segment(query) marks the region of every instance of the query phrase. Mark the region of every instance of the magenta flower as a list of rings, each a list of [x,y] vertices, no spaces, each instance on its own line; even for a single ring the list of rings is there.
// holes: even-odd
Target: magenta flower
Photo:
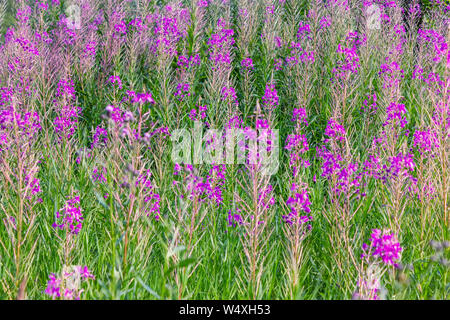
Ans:
[[[125,22],[126,21],[121,20],[116,24],[114,26],[113,38],[119,38],[123,37],[127,35],[127,26]]]
[[[440,147],[439,142],[437,135],[429,130],[425,131],[419,131],[419,130],[414,133],[413,138],[414,147],[417,147],[420,153],[423,155],[426,153],[430,153],[434,150],[438,149]]]
[[[222,100],[225,101],[231,101],[233,105],[237,106],[239,104],[235,90],[233,87],[229,87],[226,86],[221,89]]]
[[[370,114],[376,112],[378,108],[377,105],[377,96],[375,92],[373,95],[368,94],[366,98],[363,102],[363,107],[362,105],[361,110],[366,112]]]
[[[297,31],[297,37],[299,41],[302,40],[306,39],[310,40],[311,39],[310,34],[311,32],[310,25],[301,21],[299,27]]]
[[[111,84],[116,85],[121,89],[123,88],[122,83],[122,82],[119,76],[110,76],[108,79],[108,80]]]
[[[147,214],[147,216],[154,215],[155,220],[159,220],[160,216],[160,203],[161,199],[159,194],[157,193],[155,188],[151,180],[152,175],[150,170],[147,170],[146,173],[140,175],[136,181],[136,185],[143,189],[145,207],[145,211]]]
[[[418,40],[421,44],[423,48],[428,49],[428,55],[433,61],[437,63],[446,58],[448,51],[448,45],[444,36],[443,36],[433,29],[427,30],[418,30]]]
[[[331,18],[328,16],[323,16],[320,20],[320,29],[324,29],[328,28],[331,24]]]
[[[91,149],[102,145],[106,145],[108,140],[108,132],[107,130],[103,128],[98,126],[95,131],[94,135],[93,136],[93,140],[91,145]]]
[[[363,257],[369,254],[374,257],[381,260],[385,265],[392,265],[397,266],[397,262],[401,257],[401,253],[402,249],[395,235],[386,231],[382,232],[381,230],[377,229],[373,229],[370,240],[370,244],[363,243]]]
[[[128,90],[126,91],[127,97],[123,98],[122,101],[126,102],[142,104],[146,103],[155,104],[155,102],[150,92],[144,93],[137,93],[133,91]]]
[[[389,124],[393,125],[397,125],[399,124],[403,129],[407,123],[406,116],[406,111],[405,106],[404,104],[396,103],[391,103],[387,108],[387,117],[386,121],[383,125],[385,126]]]
[[[59,115],[55,118],[54,123],[55,127],[55,131],[58,135],[60,140],[65,139],[70,139],[75,133],[78,127],[79,117],[81,114],[81,108],[74,106],[68,105],[62,107],[59,111]]]
[[[220,73],[225,72],[231,68],[232,52],[232,48],[235,42],[233,37],[234,33],[233,29],[227,29],[225,21],[219,19],[217,24],[216,33],[213,33],[208,41],[209,49],[209,57],[211,61],[213,66],[213,70]]]
[[[390,61],[390,59],[389,58],[385,58],[386,63],[382,64],[381,63],[380,69],[381,69],[378,74],[383,80],[383,88],[390,88],[398,86],[401,81],[404,77],[404,71],[396,61]]]
[[[242,216],[240,214],[241,211],[238,207],[236,210],[238,213],[233,214],[231,210],[228,211],[228,213],[227,222],[229,227],[235,227],[244,223]]]
[[[177,64],[181,70],[186,70],[194,66],[199,66],[201,62],[199,54],[194,55],[196,56],[189,56],[191,57],[180,55],[178,58]]]
[[[71,234],[78,235],[82,227],[82,223],[83,219],[82,212],[80,205],[80,196],[75,196],[74,198],[68,199],[65,206],[59,211],[56,214],[57,221],[51,226],[54,228],[59,228],[62,230],[67,227]]]
[[[102,168],[102,170],[95,167],[93,170],[92,176],[92,180],[97,183],[104,183],[107,181],[105,176],[107,173],[107,172],[106,168]]]
[[[204,190],[208,198],[218,205],[223,204],[222,189],[225,182],[226,166],[224,165],[213,165],[209,172],[209,174],[206,179],[206,183],[204,186]]]
[[[65,300],[79,300],[83,291],[84,291],[81,287],[82,282],[84,282],[90,279],[95,279],[95,277],[92,273],[87,266],[74,266],[70,267],[64,267],[60,275],[52,273],[49,276],[46,289],[45,288],[44,293],[50,296],[54,299],[57,298],[62,298]]]
[[[268,110],[272,110],[273,111],[279,104],[279,98],[274,84],[267,84],[266,87],[265,92],[262,98],[262,103],[264,108]]]
[[[187,83],[179,83],[176,90],[177,90],[174,94],[174,95],[176,98],[177,96],[180,101],[184,99],[187,95],[187,97],[191,96],[190,89],[190,85]]]
[[[302,154],[308,151],[309,149],[308,143],[305,135],[301,135],[291,134],[287,136],[285,149],[291,151],[294,149],[300,154]]]
[[[250,71],[248,70],[252,70],[254,69],[253,60],[250,58],[244,58],[241,63],[241,65],[245,70]]]
[[[302,188],[294,183],[292,183],[291,191],[295,194],[287,200],[287,205],[291,208],[291,212],[285,220],[292,222],[293,216],[300,217],[300,212],[310,213],[311,211],[310,207],[311,203],[309,199],[308,193],[306,188]],[[309,221],[311,219],[301,219],[305,222]]]
[[[283,64],[283,60],[279,58],[275,59],[274,60],[274,69],[277,71],[282,70]]]
[[[75,92],[74,84],[72,80],[70,79],[61,79],[58,84],[56,97],[60,97],[68,99],[73,99],[76,97]]]
[[[150,49],[160,57],[168,56],[171,57],[177,55],[177,46],[179,41],[183,38],[187,36],[187,30],[190,24],[190,13],[188,9],[183,8],[181,4],[169,5],[165,6],[163,11],[157,14],[146,17],[151,24],[154,40],[154,42]]]
[[[294,108],[293,112],[293,116],[291,120],[291,121],[304,124],[307,126],[308,124],[306,110],[302,108]]]
[[[265,189],[259,191],[258,200],[258,204],[259,206],[263,206],[264,208],[268,208],[272,207],[275,203],[275,199],[273,196],[273,189],[272,185],[268,185]]]
[[[331,138],[341,142],[343,143],[345,140],[346,133],[345,128],[333,119],[331,118],[328,123],[324,134]]]
[[[61,280],[57,278],[57,276],[53,273],[52,272],[49,276],[49,279],[47,283],[47,286],[44,292],[45,294],[49,295],[54,298],[57,297],[61,297],[61,287],[60,289],[61,284]]]
[[[197,106],[196,105],[197,109],[195,108],[190,111],[188,117],[193,121],[202,121],[206,119],[207,106],[203,106],[199,105],[201,106]]]
[[[359,61],[360,62],[357,49],[360,45],[366,44],[366,39],[364,35],[361,35],[356,32],[350,32],[343,43],[338,44],[337,53],[341,53],[342,59],[337,62],[337,66],[333,68],[332,72],[333,72],[335,78],[345,80],[352,74],[357,74],[360,67]]]
[[[204,8],[208,7],[209,3],[209,0],[198,0],[197,2],[197,6],[200,8]]]
[[[96,53],[97,43],[96,41],[89,41],[86,45],[84,51],[83,49],[84,57],[95,57]]]

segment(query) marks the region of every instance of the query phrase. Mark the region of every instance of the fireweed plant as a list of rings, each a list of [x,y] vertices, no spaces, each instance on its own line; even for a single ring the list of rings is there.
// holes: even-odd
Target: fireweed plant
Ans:
[[[449,1],[237,0],[118,1],[114,0],[19,0],[0,3],[0,299],[449,299],[450,90]],[[182,161],[173,159],[173,149],[183,140]],[[231,149],[225,147],[233,133],[241,137]],[[267,155],[277,163],[266,163]],[[179,129],[190,134],[176,135]]]

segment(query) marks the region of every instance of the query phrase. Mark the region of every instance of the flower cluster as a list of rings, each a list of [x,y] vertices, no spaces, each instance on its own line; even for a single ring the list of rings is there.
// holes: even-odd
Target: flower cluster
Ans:
[[[125,112],[119,107],[117,107],[113,105],[108,105],[105,109],[107,118],[111,120],[115,124],[119,127],[121,127],[125,121]]]
[[[250,58],[244,58],[241,63],[241,67],[242,66],[244,70],[248,71],[250,70],[254,70],[253,60]]]
[[[291,210],[288,215],[283,215],[282,217],[285,222],[291,225],[295,224],[299,224],[301,225],[312,221],[312,216],[302,215],[303,212],[307,214],[311,212],[310,207],[311,203],[309,199],[308,191],[306,187],[293,183],[291,187],[291,191],[293,195],[289,197],[286,203]],[[309,230],[311,227],[309,224],[308,226]]]
[[[224,86],[221,91],[221,97],[223,101],[230,101],[233,105],[238,106],[239,103],[237,97],[235,90],[233,87],[230,87]]]
[[[390,157],[388,165],[384,166],[386,172],[385,174],[385,178],[390,179],[395,179],[396,177],[403,176],[410,177],[409,172],[414,170],[415,166],[414,160],[413,158],[413,154],[409,153],[404,154],[400,152],[396,156]]]
[[[41,129],[41,124],[39,114],[36,112],[15,112],[12,107],[8,107],[10,108],[0,109],[0,151],[4,149],[6,150],[10,144],[17,139],[24,139],[24,141],[32,141],[37,134]],[[16,125],[18,130],[17,132],[18,136],[14,136],[14,128]],[[17,140],[16,143],[20,143]]]
[[[228,213],[227,222],[229,227],[235,227],[244,223],[241,213],[241,209],[237,208],[236,211],[238,212],[233,214],[231,210],[230,209]]]
[[[310,162],[306,159],[304,159],[304,155],[309,149],[309,145],[305,134],[302,133],[302,126],[308,126],[306,111],[302,108],[295,108],[293,112],[293,116],[291,120],[296,123],[296,131],[293,133],[287,136],[284,148],[290,152],[289,155],[290,160],[289,164],[292,170],[293,177],[296,177],[299,171],[300,167],[306,168],[310,166]]]
[[[330,25],[331,27],[331,17],[327,16],[323,16],[323,18],[322,16],[319,22],[320,26],[320,29],[325,29],[329,27]]]
[[[446,58],[448,51],[448,45],[444,36],[443,36],[433,29],[427,30],[418,30],[418,41],[423,49],[429,52],[427,54],[431,57],[433,61],[437,63]]]
[[[101,145],[106,145],[108,140],[108,131],[105,129],[101,127],[97,126],[94,133],[93,138],[92,144],[91,145],[91,149],[92,149]]]
[[[297,32],[297,42],[293,41],[291,42],[289,47],[290,51],[286,59],[286,65],[290,67],[297,66],[300,62],[303,64],[314,63],[315,59],[315,52],[310,49],[309,43],[311,39],[310,33],[311,35],[310,25],[306,23],[300,22],[300,26]]]
[[[201,61],[200,58],[199,54],[194,55],[196,56],[190,56],[190,57],[182,55],[178,56],[177,64],[180,69],[185,70],[189,69],[191,67],[195,66],[199,66]]]
[[[122,82],[119,76],[110,76],[108,79],[109,82],[114,85],[118,85],[116,86],[121,89],[123,88]]]
[[[195,106],[198,108],[194,108],[190,111],[188,117],[189,115],[190,120],[195,121],[203,121],[205,120],[207,116],[206,114],[207,110],[207,106],[205,105],[204,105]]]
[[[302,154],[308,151],[309,150],[309,146],[305,135],[301,134],[300,135],[292,134],[288,135],[288,136],[286,140],[286,144],[285,149],[289,150],[287,151],[291,151],[295,148],[298,153]]]
[[[3,107],[7,105],[12,101],[12,97],[14,96],[14,91],[12,88],[6,87],[1,87],[0,90],[0,107]]]
[[[386,111],[387,113],[386,121],[383,125],[385,126],[390,125],[395,127],[399,125],[403,129],[407,123],[405,105],[400,103],[395,103],[393,102],[388,106]]]
[[[56,97],[60,98],[71,99],[75,99],[76,96],[75,93],[74,83],[73,83],[72,79],[61,79],[58,84],[57,89]]]
[[[262,207],[267,209],[271,207],[275,204],[275,199],[273,196],[273,189],[272,185],[268,185],[267,187],[259,191],[258,200],[258,206]]]
[[[294,108],[293,112],[293,116],[291,120],[291,121],[296,122],[298,123],[296,124],[302,124],[302,123],[307,126],[308,126],[307,116],[306,111],[304,108]]]
[[[413,135],[413,141],[414,147],[416,147],[419,151],[421,155],[430,154],[434,152],[432,151],[439,149],[440,146],[438,137],[437,137],[436,133],[435,133],[428,129],[429,130],[423,131],[416,130]]]
[[[149,144],[151,138],[155,137],[156,136],[160,138],[160,139],[164,139],[170,136],[169,130],[168,127],[161,126],[163,127],[158,127],[151,131],[145,133],[143,138],[146,143]]]
[[[370,239],[370,244],[363,243],[363,252],[362,257],[370,255],[377,259],[381,260],[383,264],[397,266],[397,261],[399,261],[401,257],[401,251],[403,250],[398,241],[396,236],[388,231],[382,231],[378,229],[373,229]]]
[[[96,53],[97,43],[96,41],[91,41],[87,42],[85,47],[83,50],[83,55],[85,58],[90,57],[92,58],[95,57]]]
[[[82,210],[80,206],[80,196],[76,196],[66,201],[66,205],[59,211],[56,214],[57,221],[51,225],[54,228],[58,228],[62,230],[65,228],[68,228],[68,230],[71,234],[78,235],[82,227],[83,216],[82,215]]]
[[[264,108],[267,110],[273,111],[279,104],[279,99],[275,85],[270,83],[266,85],[265,93],[264,94],[262,98],[262,103]]]
[[[55,131],[58,135],[60,140],[65,139],[69,140],[75,133],[75,132],[78,127],[79,116],[81,115],[82,109],[79,107],[68,105],[62,107],[59,111],[57,116],[54,121]]]
[[[129,24],[128,25],[129,29],[134,31],[139,35],[141,34],[148,29],[147,25],[144,22],[142,18],[138,17],[136,18],[131,20]]]
[[[344,159],[342,155],[338,153],[336,154],[330,151],[324,146],[322,148],[317,150],[317,156],[322,159],[322,176],[330,180],[335,180],[336,185],[333,188],[333,192],[339,194],[343,193],[347,193],[354,187],[359,188],[361,180],[361,176],[358,170],[358,164],[353,162],[347,163]],[[358,188],[355,192],[359,192]]]
[[[350,32],[347,36],[344,44],[340,43],[336,52],[342,54],[343,58],[337,62],[337,66],[332,69],[332,74],[333,72],[335,78],[345,80],[352,74],[357,74],[360,66],[360,60],[357,52],[357,48],[361,45],[365,44],[366,40],[365,35],[358,34],[355,30],[355,32]]]
[[[384,89],[397,87],[401,81],[404,77],[404,71],[401,67],[396,61],[393,61],[388,57],[385,58],[385,63],[381,64],[379,74],[383,81],[383,87]]]
[[[225,182],[226,166],[224,165],[213,165],[209,172],[209,173],[206,179],[205,190],[207,197],[211,200],[218,205],[222,204],[223,202],[222,192],[223,186]]]
[[[31,55],[39,56],[39,52],[35,45],[29,40],[25,38],[18,38],[14,41],[19,44],[24,51],[33,54]]]
[[[333,182],[332,191],[337,194],[350,194],[354,192],[358,194],[365,195],[361,191],[362,173],[360,172],[358,163],[352,161],[350,156],[346,154],[344,146],[347,138],[345,128],[333,119],[330,119],[324,134],[329,137],[323,141],[326,143],[316,150],[316,156],[322,160],[322,176]],[[326,144],[329,144],[328,148]]]
[[[301,21],[299,27],[297,31],[297,36],[298,40],[302,40],[306,39],[310,40],[311,38],[310,33],[311,35],[311,28],[309,24]]]
[[[23,8],[17,10],[16,17],[16,18],[19,22],[23,24],[27,23],[32,13],[32,9],[28,6],[24,6]]]
[[[185,192],[190,200],[197,200],[201,202],[208,200],[217,205],[223,204],[222,190],[225,182],[226,166],[224,165],[213,165],[205,179],[195,174],[195,168],[191,165],[185,164],[183,168],[180,164],[176,164],[174,170],[174,176],[182,176],[183,182],[175,180],[172,183],[176,186],[182,183]],[[184,195],[180,196],[184,198]]]
[[[283,69],[283,60],[279,58],[275,58],[277,59],[274,59],[273,67],[275,71],[279,71]]]
[[[59,21],[58,20],[57,28],[53,30],[53,33],[58,42],[62,42],[64,45],[69,47],[74,46],[77,41],[78,37],[79,37],[76,32],[72,27],[75,21],[73,21],[69,18],[62,15]]]
[[[412,75],[412,79],[416,79],[420,80],[424,83],[432,90],[438,94],[442,93],[442,91],[445,85],[445,82],[443,78],[437,73],[431,71],[427,73],[424,70],[420,65],[416,65],[414,68]]]
[[[103,167],[102,169],[95,167],[93,170],[92,175],[92,179],[94,183],[106,183],[107,181],[106,177],[105,176],[107,173],[107,169]]]
[[[342,143],[344,143],[346,139],[346,132],[344,127],[332,118],[328,121],[328,123],[324,134],[330,138],[325,140],[325,142],[329,142],[330,140],[331,139],[333,139]]]
[[[138,93],[134,91],[128,90],[126,92],[127,96],[122,99],[123,102],[129,102],[133,104],[144,104],[146,103],[155,104],[155,102],[150,92],[145,93]]]
[[[45,289],[44,293],[52,297],[53,299],[58,298],[62,298],[66,300],[79,300],[82,292],[84,291],[81,287],[81,282],[91,279],[95,279],[95,277],[92,273],[87,266],[74,266],[72,267],[65,267],[59,276],[53,273],[50,274],[46,289]]]
[[[191,96],[190,87],[191,86],[187,83],[179,83],[177,86],[176,91],[174,94],[175,97],[179,97],[178,98],[180,101],[184,99],[187,95],[187,97]]]
[[[156,192],[155,187],[150,179],[152,175],[149,169],[145,174],[141,174],[138,178],[136,182],[136,186],[142,187],[143,192],[145,207],[145,211],[148,215],[146,216],[153,215],[156,220],[159,220],[160,216],[160,203],[161,199],[159,194]]]
[[[232,48],[235,42],[234,37],[234,30],[226,28],[226,22],[219,19],[216,32],[212,34],[208,42],[210,59],[212,63],[213,70],[220,72],[226,71],[231,68],[232,52]]]
[[[152,16],[147,17],[148,21],[153,24],[154,46],[153,51],[165,56],[172,57],[177,54],[177,45],[179,41],[187,35],[187,30],[190,23],[190,13],[188,9],[182,7],[181,3],[176,5],[166,5],[161,13],[156,13]]]
[[[371,114],[375,113],[378,109],[377,102],[377,97],[376,93],[372,94],[368,94],[366,98],[365,98],[363,102],[363,106],[361,107],[361,111],[364,112],[368,113],[366,114]]]
[[[118,39],[122,39],[125,37],[126,37],[128,29],[127,26],[126,22],[123,20],[121,20],[114,24],[113,38]]]

